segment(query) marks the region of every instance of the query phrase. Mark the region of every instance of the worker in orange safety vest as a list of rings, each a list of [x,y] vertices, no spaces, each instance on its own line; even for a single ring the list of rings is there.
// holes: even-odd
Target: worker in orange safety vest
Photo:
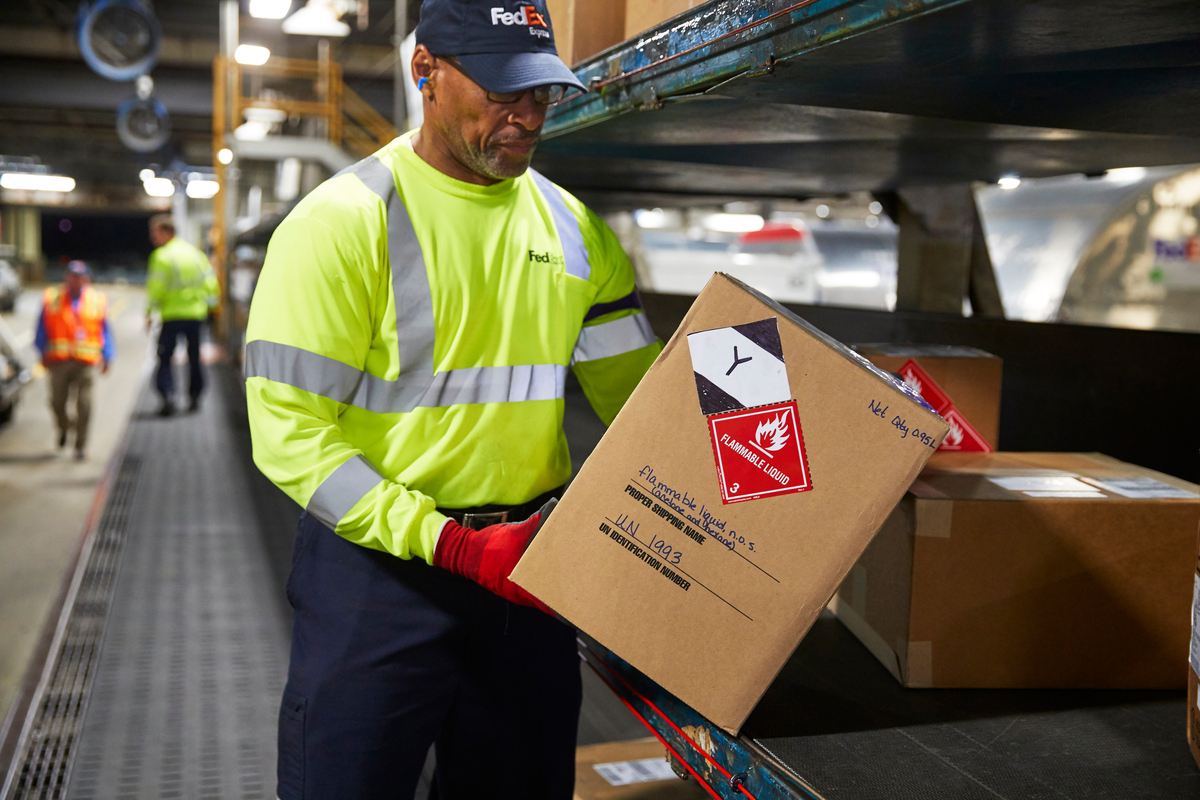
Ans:
[[[83,460],[87,440],[94,368],[98,364],[102,374],[107,372],[109,364],[115,355],[115,347],[107,323],[107,297],[90,285],[90,270],[83,261],[73,261],[68,265],[64,286],[46,288],[43,297],[43,308],[34,343],[42,355],[42,362],[48,372],[51,386],[51,404],[55,417],[58,434],[57,444],[60,449],[66,447],[68,432],[74,431],[75,460]],[[67,407],[72,389],[75,396],[75,418],[69,418]]]

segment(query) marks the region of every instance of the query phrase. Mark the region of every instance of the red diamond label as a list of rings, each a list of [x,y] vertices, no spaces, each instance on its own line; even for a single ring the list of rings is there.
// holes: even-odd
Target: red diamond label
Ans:
[[[949,430],[938,450],[944,452],[971,452],[988,453],[992,452],[992,448],[957,409],[952,408],[940,415],[949,425]]]
[[[905,384],[921,395],[928,404],[940,415],[952,406],[952,400],[915,360],[910,359],[902,366],[898,372]]]
[[[746,410],[734,411],[708,417],[710,431],[723,503],[728,504],[812,489],[795,400]]]

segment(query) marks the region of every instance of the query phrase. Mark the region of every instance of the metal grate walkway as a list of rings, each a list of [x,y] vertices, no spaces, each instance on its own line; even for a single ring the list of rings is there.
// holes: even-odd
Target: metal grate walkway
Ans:
[[[156,396],[145,390],[130,423],[128,445],[59,648],[55,650],[53,676],[38,703],[36,721],[27,732],[7,799],[274,798],[275,720],[285,675],[290,620],[283,589],[298,509],[269,484],[252,466],[242,394],[230,369],[218,366],[209,371],[213,384],[199,413],[158,418]]]
[[[123,460],[111,488],[107,504],[86,558],[86,564],[77,586],[69,617],[59,633],[52,669],[34,702],[36,716],[22,743],[20,765],[12,776],[9,796],[16,798],[52,798],[60,796],[66,783],[93,683],[106,621],[125,543],[140,470],[140,459],[128,455]]]
[[[130,521],[130,533],[88,712],[66,798],[274,798],[275,721],[286,668],[289,618],[278,579],[278,551],[290,549],[297,509],[287,504],[246,459],[248,444],[240,391],[227,369],[218,367],[209,372],[215,383],[199,413],[164,419],[156,416],[157,399],[145,391],[133,419],[127,456],[142,461],[139,501]],[[260,523],[273,512],[278,517],[265,527]]]

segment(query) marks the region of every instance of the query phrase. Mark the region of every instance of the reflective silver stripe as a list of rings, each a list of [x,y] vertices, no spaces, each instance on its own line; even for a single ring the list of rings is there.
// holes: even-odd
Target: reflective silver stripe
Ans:
[[[531,168],[529,172],[542,195],[549,205],[565,258],[565,267],[568,274],[588,281],[590,274],[590,264],[587,250],[583,241],[578,220],[572,211],[567,206],[560,190],[542,175]]]
[[[615,356],[653,344],[656,338],[645,314],[639,313],[608,322],[582,328],[573,354],[573,363]]]
[[[338,523],[363,497],[383,480],[381,476],[362,455],[355,455],[340,466],[319,486],[310,499],[306,510],[331,529],[335,529]]]
[[[460,404],[517,402],[561,399],[565,397],[566,365],[543,364],[537,365],[481,367],[453,370],[437,374],[432,385],[417,405],[424,407],[441,407]]]
[[[433,381],[433,358],[435,335],[432,294],[422,250],[406,208],[397,191],[392,170],[374,155],[344,170],[340,174],[353,174],[368,188],[379,196],[385,204],[389,262],[393,292],[399,354],[399,382],[405,385],[388,391],[406,398],[423,394]],[[372,402],[371,397],[361,397],[355,405]],[[404,400],[398,397],[393,401],[404,405]]]
[[[514,366],[477,367],[445,371],[418,385],[387,380],[364,372],[331,358],[288,345],[256,339],[246,345],[246,378],[260,377],[297,388],[328,399],[377,413],[405,413],[420,407],[442,407],[460,404],[514,402],[561,399],[565,397],[566,366],[551,364]]]
[[[245,378],[260,377],[297,388],[339,403],[351,404],[358,390],[364,374],[361,370],[331,358],[289,345],[262,340],[255,340],[247,343],[245,351]]]

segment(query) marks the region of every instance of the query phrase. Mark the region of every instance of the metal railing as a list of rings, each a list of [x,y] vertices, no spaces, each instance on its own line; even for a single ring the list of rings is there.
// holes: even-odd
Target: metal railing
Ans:
[[[391,123],[344,83],[341,65],[329,58],[310,60],[273,57],[261,66],[244,65],[219,54],[213,63],[213,162],[219,188],[214,198],[214,223],[212,236],[222,298],[225,294],[225,268],[228,251],[226,204],[227,168],[220,158],[221,151],[228,148],[231,132],[243,123],[248,109],[268,109],[281,112],[291,119],[308,119],[317,121],[311,134],[326,139],[358,158],[367,157],[400,134]]]

